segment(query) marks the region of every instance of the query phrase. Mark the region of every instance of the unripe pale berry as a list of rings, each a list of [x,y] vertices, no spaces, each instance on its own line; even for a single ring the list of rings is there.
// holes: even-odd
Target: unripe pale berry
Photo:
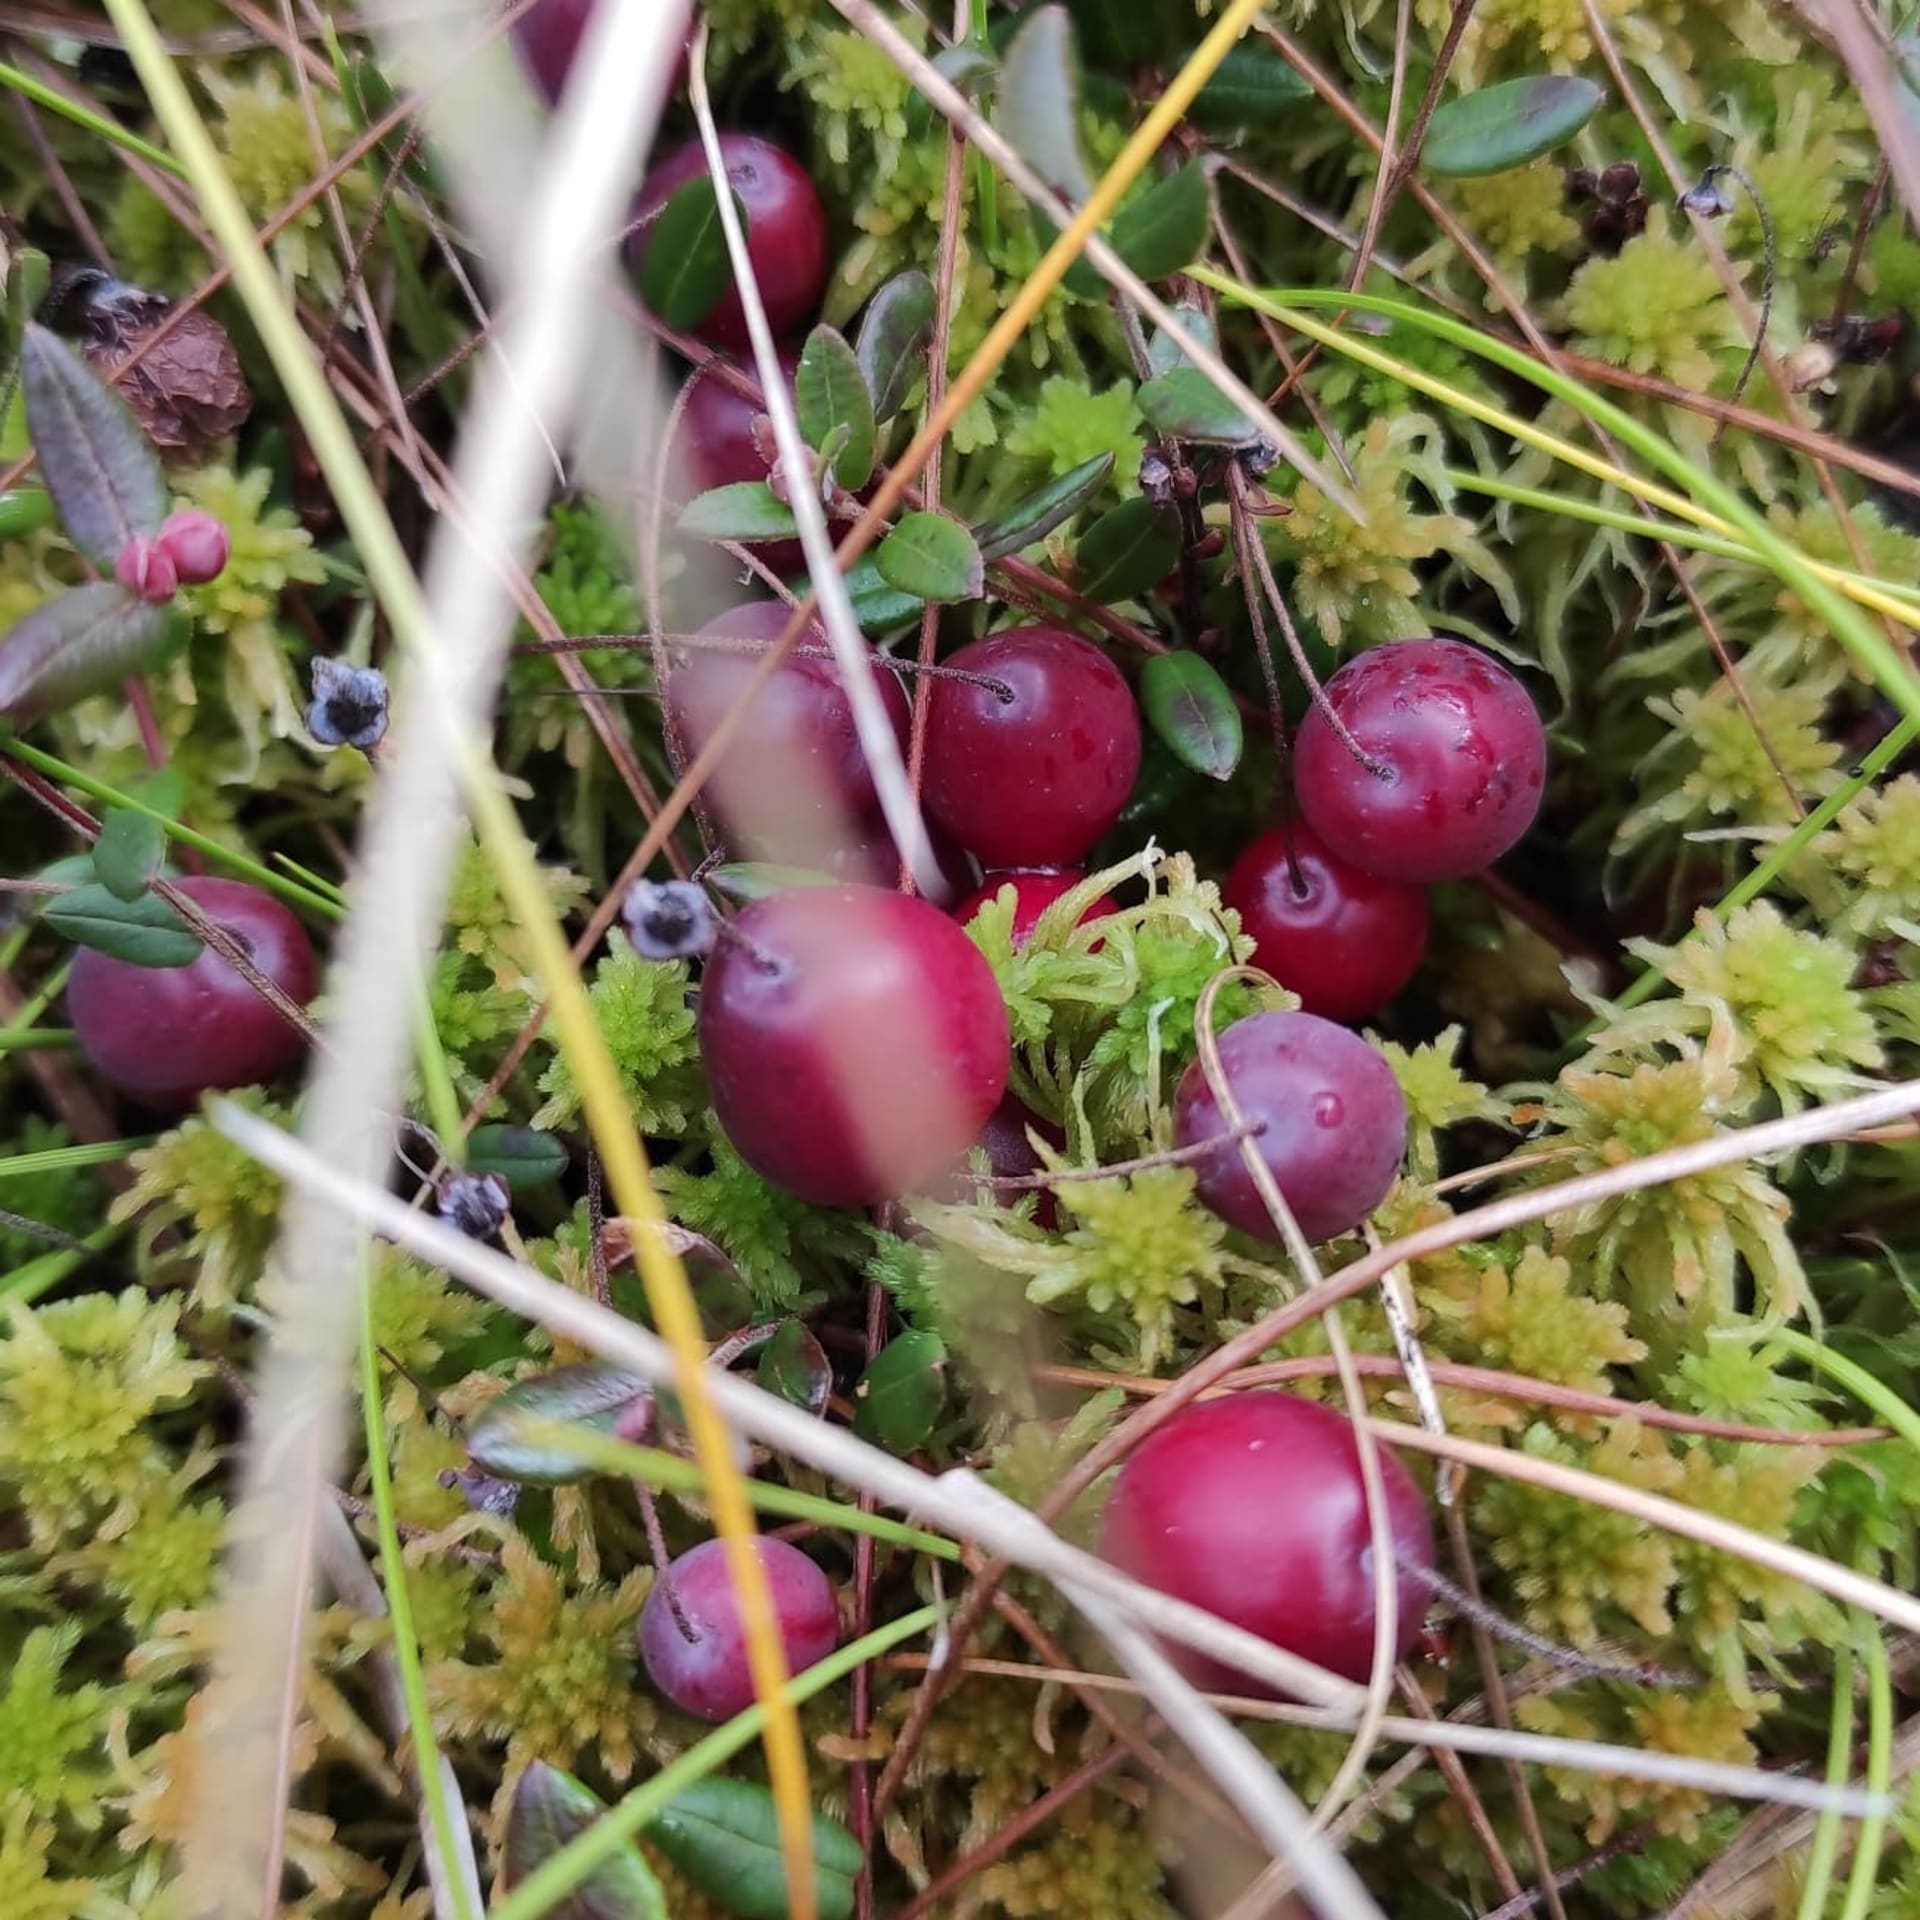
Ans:
[[[205,585],[224,573],[231,555],[231,542],[227,528],[218,518],[198,508],[176,510],[163,524],[155,538],[174,564],[180,583],[189,586]]]

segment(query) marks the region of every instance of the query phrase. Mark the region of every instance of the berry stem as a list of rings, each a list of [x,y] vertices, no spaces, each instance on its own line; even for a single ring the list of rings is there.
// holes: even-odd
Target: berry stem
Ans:
[[[1242,1139],[1258,1137],[1267,1131],[1267,1121],[1250,1121],[1231,1130],[1184,1146],[1166,1149],[1121,1162],[1092,1167],[1068,1168],[1027,1176],[983,1176],[971,1181],[976,1187],[998,1191],[1020,1191],[1046,1189],[1061,1184],[1088,1182],[1127,1177],[1158,1168],[1190,1164]]]

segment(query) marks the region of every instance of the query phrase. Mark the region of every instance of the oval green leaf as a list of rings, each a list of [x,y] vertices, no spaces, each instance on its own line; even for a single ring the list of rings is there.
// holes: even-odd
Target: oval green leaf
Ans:
[[[201,951],[201,941],[165,900],[145,890],[132,901],[120,898],[103,885],[83,885],[50,898],[41,912],[41,920],[61,937],[137,966],[158,969],[177,968],[191,963]]]
[[[502,1861],[502,1887],[516,1887],[606,1813],[605,1804],[580,1781],[545,1762],[535,1760],[517,1783],[508,1814]],[[548,1920],[669,1920],[664,1892],[637,1848],[625,1844],[594,1866],[553,1904],[543,1909]]]
[[[825,1412],[832,1389],[832,1367],[822,1346],[809,1329],[797,1319],[784,1322],[759,1353],[754,1377],[758,1386],[817,1417]]]
[[[798,525],[790,507],[776,497],[767,481],[746,481],[719,487],[698,495],[682,512],[677,523],[681,535],[695,539],[747,543],[796,538]]]
[[[934,1428],[946,1398],[946,1351],[939,1337],[930,1331],[912,1330],[899,1335],[875,1357],[854,1390],[856,1434],[901,1456],[924,1444]]]
[[[993,519],[976,525],[972,530],[983,561],[990,562],[1017,553],[1040,540],[1085,507],[1107,483],[1115,463],[1112,453],[1102,453],[1055,479]]]
[[[1312,86],[1279,52],[1263,44],[1243,42],[1230,50],[1195,100],[1188,115],[1197,124],[1215,132],[1230,133],[1261,128],[1288,109],[1312,97]]]
[[[164,856],[165,836],[161,822],[150,814],[116,806],[103,812],[101,830],[93,850],[94,868],[101,882],[121,901],[135,901],[145,893]]]
[[[870,302],[859,333],[855,354],[870,395],[874,415],[881,423],[892,419],[904,403],[933,330],[937,295],[930,279],[918,270],[907,270],[886,281]]]
[[[835,481],[848,491],[858,491],[872,475],[876,445],[875,409],[865,375],[852,347],[837,330],[823,325],[815,328],[805,343],[796,374],[794,392],[800,428],[809,445],[825,454],[831,450],[830,470]]]
[[[1150,726],[1185,765],[1216,780],[1228,780],[1239,764],[1244,744],[1242,717],[1227,685],[1209,662],[1193,652],[1178,651],[1149,657],[1142,670],[1140,682],[1141,706]]]
[[[919,595],[897,589],[881,575],[874,552],[864,554],[844,577],[849,598],[862,629],[869,637],[883,636],[920,619],[925,604]]]
[[[1261,438],[1261,428],[1252,421],[1197,368],[1182,366],[1151,381],[1141,388],[1137,397],[1140,412],[1162,436],[1194,443],[1236,447],[1253,445]]]
[[[1138,276],[1148,281],[1166,278],[1185,270],[1206,248],[1211,228],[1211,197],[1203,164],[1194,160],[1160,181],[1118,215],[1111,226],[1111,244]]]
[[[1163,376],[1191,364],[1187,355],[1164,329],[1156,328],[1148,344],[1148,363],[1153,377]],[[1171,310],[1184,331],[1197,342],[1217,352],[1219,343],[1217,327],[1212,317],[1204,310],[1187,302],[1181,302]]]
[[[970,530],[957,521],[937,513],[917,512],[906,514],[876,550],[875,562],[882,579],[896,589],[925,601],[946,604],[978,599],[984,591],[984,562]]]
[[[994,118],[998,128],[1050,188],[1075,207],[1092,192],[1092,178],[1079,142],[1079,70],[1073,23],[1064,7],[1046,4],[1031,14],[1005,50],[997,87]]]
[[[23,616],[0,640],[0,716],[28,719],[112,687],[154,662],[166,651],[177,627],[170,608],[138,601],[112,579],[87,583],[54,596]]]
[[[539,1188],[555,1181],[569,1164],[570,1156],[564,1142],[550,1132],[524,1126],[493,1124],[476,1127],[468,1138],[466,1159],[469,1172],[498,1174],[515,1193]]]
[[[1508,171],[1550,151],[1579,132],[1605,99],[1605,90],[1594,81],[1574,74],[1524,76],[1478,89],[1445,102],[1434,113],[1419,161],[1424,172],[1449,177],[1473,177]]]
[[[789,1906],[775,1805],[769,1789],[756,1783],[711,1777],[673,1797],[647,1834],[671,1863],[698,1890],[741,1920],[787,1920]],[[853,1887],[862,1863],[861,1850],[850,1830],[817,1811],[812,1820],[816,1904],[822,1920],[846,1920],[853,1910]]]
[[[1126,501],[1094,522],[1081,539],[1076,550],[1072,583],[1078,592],[1101,605],[1135,598],[1158,584],[1180,563],[1182,535],[1178,518],[1141,498]]]
[[[567,1447],[564,1436],[549,1430],[556,1424],[573,1424],[603,1435],[613,1432],[622,1414],[650,1391],[645,1380],[601,1363],[581,1363],[521,1381],[490,1402],[467,1427],[466,1442],[472,1464],[497,1478],[533,1485],[563,1485],[603,1472],[604,1468]]]
[[[646,307],[668,326],[684,331],[696,326],[713,308],[732,283],[732,270],[712,179],[704,175],[687,182],[669,198],[645,236],[638,274],[638,287]],[[736,192],[733,201],[744,232],[748,231],[748,215]]]

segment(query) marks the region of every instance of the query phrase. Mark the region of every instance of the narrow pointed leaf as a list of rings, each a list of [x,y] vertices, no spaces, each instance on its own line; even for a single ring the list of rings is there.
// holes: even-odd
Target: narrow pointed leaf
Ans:
[[[515,1193],[552,1184],[568,1166],[570,1157],[565,1144],[554,1134],[529,1127],[491,1124],[474,1128],[467,1142],[467,1167],[472,1173],[497,1173]]]
[[[830,469],[838,485],[856,492],[872,475],[876,443],[874,403],[855,351],[837,330],[823,325],[815,328],[805,344],[796,374],[794,393],[801,432],[810,446],[826,454],[831,447]]]
[[[859,333],[855,354],[871,398],[874,416],[882,423],[892,419],[904,404],[933,330],[937,295],[930,279],[918,270],[907,270],[886,282],[870,302]]]
[[[818,1417],[825,1412],[832,1388],[832,1367],[820,1342],[802,1322],[789,1319],[771,1337],[757,1359],[755,1376],[758,1386]]]
[[[746,481],[723,486],[698,495],[679,516],[678,529],[684,537],[715,541],[729,540],[744,543],[795,538],[798,526],[790,507],[776,497],[767,481]]]
[[[992,520],[978,524],[972,530],[983,560],[989,562],[1017,553],[1040,540],[1085,507],[1107,483],[1115,462],[1112,453],[1102,453],[1050,482]]]
[[[1142,498],[1125,502],[1093,523],[1081,539],[1075,553],[1073,585],[1077,591],[1101,605],[1131,599],[1153,588],[1171,572],[1180,561],[1182,536],[1178,519]]]
[[[650,311],[669,326],[686,331],[705,318],[732,282],[732,271],[712,180],[705,176],[688,181],[669,198],[642,241],[638,279],[640,295]],[[747,214],[736,192],[734,206],[746,232]]]
[[[769,1789],[757,1783],[712,1777],[674,1796],[649,1830],[648,1837],[693,1887],[742,1920],[786,1920],[790,1910],[775,1805]],[[847,1827],[817,1812],[812,1819],[815,1892],[820,1920],[847,1920],[853,1909],[853,1885],[863,1863],[859,1845]]]
[[[1196,443],[1229,446],[1251,445],[1261,438],[1260,429],[1197,368],[1182,366],[1142,386],[1137,397],[1141,413],[1158,432],[1167,437]]]
[[[946,1351],[937,1334],[917,1329],[898,1336],[876,1356],[855,1389],[855,1433],[901,1456],[922,1445],[933,1431],[946,1397]]]
[[[1164,376],[1191,364],[1187,355],[1164,329],[1156,328],[1148,344],[1148,362],[1153,377]],[[1182,301],[1173,311],[1183,330],[1197,342],[1217,352],[1219,343],[1217,328],[1211,316],[1199,307]]]
[[[707,883],[729,898],[744,902],[761,900],[796,887],[813,887],[842,884],[826,871],[760,862],[732,862],[708,870]]]
[[[139,601],[111,580],[88,583],[59,594],[28,613],[0,639],[0,716],[23,718],[63,707],[141,671],[165,651],[176,630],[170,609]]]
[[[535,1761],[520,1778],[509,1808],[502,1863],[503,1886],[516,1886],[604,1815],[606,1805],[580,1781],[543,1761]],[[637,1848],[625,1844],[592,1868],[554,1904],[544,1909],[546,1920],[669,1920],[665,1896],[656,1878]]]
[[[144,895],[162,860],[165,847],[164,827],[152,815],[119,807],[107,809],[102,818],[102,828],[93,850],[94,868],[102,884],[121,901],[132,902]]]
[[[648,1393],[646,1381],[601,1363],[581,1363],[521,1381],[490,1402],[467,1427],[466,1440],[471,1463],[499,1479],[539,1485],[562,1485],[605,1470],[566,1446],[564,1437],[546,1430],[553,1423],[577,1424],[602,1435],[613,1431],[622,1414]]]
[[[27,424],[43,478],[73,544],[101,571],[110,575],[122,548],[136,535],[155,533],[167,516],[170,501],[159,459],[128,407],[100,378],[77,351],[40,324],[26,326],[21,371]]]
[[[1231,693],[1211,664],[1197,653],[1178,651],[1150,657],[1141,671],[1140,690],[1143,713],[1156,733],[1185,765],[1216,780],[1228,780],[1239,764],[1244,744],[1243,720]]]
[[[996,95],[995,118],[998,128],[1049,186],[1076,207],[1090,195],[1093,182],[1079,143],[1079,68],[1072,20],[1063,6],[1049,4],[1038,9],[1017,32],[1004,54]]]
[[[1260,128],[1313,95],[1312,86],[1277,50],[1248,40],[1231,49],[1193,103],[1189,117],[1196,124],[1215,132],[1230,133]]]
[[[45,925],[61,937],[140,967],[171,969],[190,964],[201,953],[202,943],[165,900],[149,891],[130,901],[122,899],[102,885],[88,884],[49,899],[40,916]]]
[[[1113,247],[1141,278],[1148,281],[1166,278],[1187,268],[1205,249],[1210,235],[1211,213],[1210,194],[1205,172],[1200,162],[1190,162],[1159,182],[1115,217],[1110,236]]]
[[[1605,90],[1593,81],[1575,74],[1525,76],[1483,87],[1444,102],[1434,113],[1420,158],[1422,171],[1441,176],[1472,177],[1501,172],[1521,165],[1558,147],[1582,128],[1605,99]]]
[[[984,563],[970,531],[960,523],[939,514],[920,512],[905,515],[876,551],[876,564],[883,579],[901,592],[913,594],[922,600],[945,604],[977,599],[984,591]]]

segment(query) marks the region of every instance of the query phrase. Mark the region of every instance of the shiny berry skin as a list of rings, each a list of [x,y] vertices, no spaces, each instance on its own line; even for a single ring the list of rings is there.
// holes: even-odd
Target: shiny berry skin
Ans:
[[[1522,683],[1487,653],[1458,641],[1428,638],[1382,644],[1345,665],[1326,686],[1327,699],[1362,750],[1386,769],[1384,776],[1359,763],[1315,706],[1299,728],[1294,776],[1301,811],[1329,849],[1354,866],[1387,878],[1421,884],[1480,872],[1515,845],[1531,826],[1542,802],[1546,765],[1546,733]]]
[[[811,178],[789,153],[758,136],[725,132],[719,139],[730,182],[748,215],[748,251],[773,333],[779,337],[804,327],[818,312],[829,274],[829,234],[825,208]],[[648,174],[634,207],[634,220],[650,223],[677,190],[708,172],[703,146],[697,139],[675,150]],[[708,344],[739,351],[751,345],[738,289],[731,286],[691,331]],[[629,240],[630,257],[636,267],[645,255],[649,227],[641,226]]]
[[[1214,1613],[1271,1644],[1352,1681],[1365,1681],[1372,1667],[1375,1610],[1372,1536],[1356,1441],[1345,1415],[1284,1392],[1250,1391],[1186,1407],[1149,1435],[1124,1462],[1102,1521],[1101,1557],[1144,1583]],[[1397,1567],[1395,1657],[1406,1658],[1417,1641],[1431,1592],[1408,1568],[1433,1566],[1431,1522],[1419,1487],[1393,1453],[1380,1447],[1378,1455]],[[1194,1683],[1213,1690],[1271,1699],[1274,1691],[1203,1655],[1168,1647]]]
[[[549,104],[556,104],[563,90],[598,0],[537,0],[537,4],[516,19],[510,32],[539,92]],[[686,79],[687,55],[683,47],[674,70],[672,85],[677,89]]]
[[[160,969],[136,966],[87,947],[76,953],[67,988],[69,1017],[86,1060],[110,1083],[151,1108],[173,1110],[190,1106],[206,1091],[252,1086],[273,1079],[296,1063],[305,1051],[302,1036],[213,949],[204,947],[186,967]],[[305,930],[284,905],[255,886],[224,878],[188,877],[175,881],[177,888],[246,947],[254,964],[295,1002],[304,1005],[318,989],[318,964]]]
[[[1256,942],[1252,962],[1299,996],[1304,1010],[1339,1022],[1365,1019],[1393,1000],[1416,972],[1425,948],[1429,917],[1425,893],[1419,888],[1366,873],[1333,856],[1310,829],[1300,822],[1289,832],[1276,829],[1258,837],[1238,856],[1222,888],[1222,901],[1240,915],[1243,931]]]
[[[876,811],[868,815],[830,849],[822,869],[844,882],[890,888],[898,886],[902,863],[898,846],[884,820]],[[971,860],[936,828],[924,820],[936,869],[934,884],[919,888],[922,895],[943,908],[973,888],[978,872]]]
[[[1266,1012],[1245,1017],[1220,1033],[1219,1048],[1224,1076],[1247,1121],[1266,1125],[1254,1142],[1309,1242],[1319,1243],[1350,1231],[1370,1215],[1392,1186],[1405,1152],[1408,1119],[1400,1087],[1383,1057],[1347,1029],[1303,1012]],[[1196,1163],[1199,1199],[1216,1214],[1251,1236],[1277,1242],[1280,1236],[1243,1161],[1239,1141],[1224,1142]],[[1183,1149],[1230,1131],[1197,1059],[1182,1076],[1175,1097],[1175,1141]]]
[[[700,999],[699,1038],[714,1112],[738,1153],[769,1181],[814,1204],[860,1208],[913,1190],[957,1160],[985,1124],[1004,1092],[1010,1062],[1007,1016],[990,966],[957,925],[927,901],[874,887],[796,888],[744,908],[708,963]]]
[[[755,421],[761,421],[760,434],[771,436],[763,406],[744,397],[714,373],[708,372],[690,381],[667,471],[677,475],[686,461],[686,496],[727,485],[768,481],[772,471],[755,430]],[[784,577],[802,569],[805,557],[797,539],[754,543],[755,552],[773,572]],[[782,348],[781,357],[790,395],[798,364],[798,352]]]
[[[714,1538],[675,1558],[656,1578],[642,1609],[638,1630],[640,1656],[653,1686],[678,1708],[708,1722],[725,1722],[754,1704],[754,1689],[736,1591],[724,1542]],[[839,1643],[839,1623],[834,1591],[826,1575],[804,1552],[782,1540],[761,1536],[753,1542],[766,1574],[789,1670],[796,1675],[830,1655]],[[689,1641],[675,1617],[665,1589],[670,1581],[682,1613],[700,1637]]]
[[[1011,926],[1012,944],[1017,949],[1024,946],[1047,908],[1086,879],[1084,870],[1000,870],[986,874],[982,885],[951,910],[956,921],[965,926],[983,907],[997,899],[1002,887],[1011,884],[1015,891],[1015,904]],[[1082,925],[1115,912],[1115,903],[1107,896],[1099,896],[1082,913],[1075,924]]]
[[[1139,770],[1142,746],[1139,712],[1126,680],[1097,646],[1060,628],[1030,627],[1001,632],[961,648],[945,665],[999,682],[1012,691],[1011,700],[990,688],[941,678],[929,690],[924,793],[928,809],[946,830],[989,869],[1065,867],[1077,863],[1120,816]]]
[[[176,510],[164,522],[154,539],[174,565],[180,584],[191,586],[207,584],[222,575],[230,559],[231,543],[227,527],[218,518],[198,508]]]

